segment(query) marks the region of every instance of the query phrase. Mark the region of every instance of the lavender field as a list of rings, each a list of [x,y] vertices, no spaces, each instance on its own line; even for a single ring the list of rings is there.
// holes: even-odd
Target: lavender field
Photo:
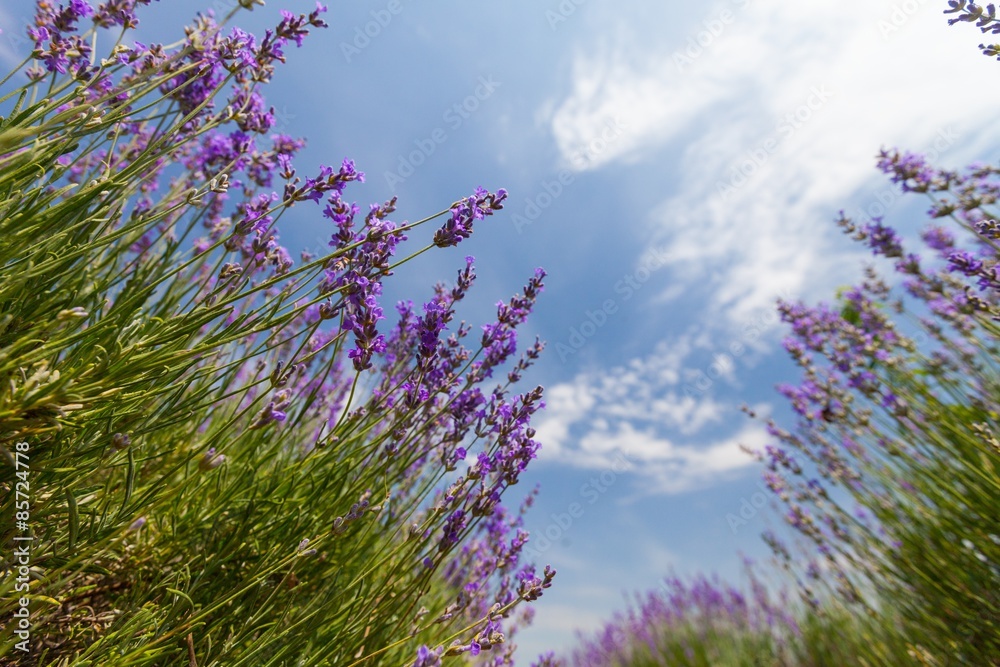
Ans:
[[[582,0],[481,5],[238,0],[0,0],[0,222],[0,449],[3,471],[0,665],[107,666],[435,666],[445,664],[564,666],[1000,666],[1000,164],[996,164],[1000,21],[995,7],[958,0],[823,0],[801,7],[763,0],[612,5]]]

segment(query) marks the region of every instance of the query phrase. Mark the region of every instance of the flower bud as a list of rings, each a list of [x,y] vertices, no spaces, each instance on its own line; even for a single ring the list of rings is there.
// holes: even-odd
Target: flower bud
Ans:
[[[118,433],[114,433],[111,439],[111,446],[114,451],[119,451],[127,448],[131,445],[131,440],[129,434]]]
[[[204,471],[208,471],[219,467],[226,461],[226,457],[220,454],[216,454],[215,448],[210,448],[204,455],[199,463],[199,468]]]

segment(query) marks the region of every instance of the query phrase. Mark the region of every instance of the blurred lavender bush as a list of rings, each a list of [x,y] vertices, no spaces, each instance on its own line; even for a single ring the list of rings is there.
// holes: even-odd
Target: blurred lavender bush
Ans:
[[[510,664],[520,602],[534,600],[551,584],[554,570],[539,572],[519,555],[527,539],[519,509],[508,510],[500,499],[538,452],[530,418],[542,405],[542,389],[516,393],[512,389],[543,348],[538,340],[517,356],[517,335],[544,284],[540,269],[476,336],[454,313],[476,278],[470,257],[452,285],[438,285],[422,308],[400,303],[391,326],[379,303],[382,285],[396,265],[432,248],[453,246],[472,233],[474,224],[501,209],[507,193],[481,190],[418,222],[392,222],[396,199],[362,210],[346,194],[365,179],[350,160],[305,177],[293,165],[303,140],[271,132],[276,119],[261,92],[288,50],[325,24],[322,5],[306,15],[283,12],[261,37],[228,25],[252,0],[223,17],[201,13],[173,46],[129,42],[143,0],[39,2],[28,34],[35,51],[0,84],[0,262],[0,448],[8,463],[0,522],[4,545],[30,535],[30,565],[22,590],[11,575],[2,580],[0,662],[48,665],[273,665],[438,664],[444,655],[477,655],[488,664]],[[278,243],[278,224],[288,208],[315,206],[330,231],[329,254],[296,258]],[[395,259],[408,230],[443,218],[432,244]],[[27,641],[13,615],[23,595],[29,600],[31,631]],[[21,480],[30,485],[30,510],[14,506],[14,487]],[[115,42],[107,54],[92,51],[98,34]],[[14,474],[23,454],[31,473]]]

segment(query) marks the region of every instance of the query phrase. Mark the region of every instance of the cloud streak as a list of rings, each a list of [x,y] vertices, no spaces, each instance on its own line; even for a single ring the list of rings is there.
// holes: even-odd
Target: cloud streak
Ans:
[[[537,437],[543,444],[543,459],[588,469],[606,469],[612,467],[622,451],[635,465],[629,468],[638,474],[642,493],[678,493],[718,483],[742,473],[753,461],[739,446],[760,447],[767,438],[759,424],[748,424],[721,437],[706,437],[703,432],[719,425],[724,415],[736,413],[736,406],[718,399],[713,394],[687,391],[685,383],[690,358],[695,352],[712,346],[705,337],[688,334],[671,341],[661,342],[648,356],[618,367],[581,372],[570,381],[555,385],[546,391],[546,409],[537,425]]]
[[[569,95],[547,105],[554,139],[565,162],[608,116],[618,116],[629,124],[629,133],[580,169],[601,169],[617,163],[648,163],[665,155],[681,155],[676,194],[661,201],[650,219],[652,242],[666,244],[679,280],[708,287],[708,317],[739,321],[754,309],[770,305],[780,290],[824,295],[832,284],[850,279],[857,254],[838,241],[829,221],[846,201],[880,177],[873,169],[873,155],[886,143],[927,150],[943,131],[957,136],[948,163],[970,157],[970,147],[998,137],[988,122],[990,103],[979,105],[956,124],[955,101],[933,87],[946,82],[953,89],[980,89],[986,97],[1000,103],[1000,89],[984,89],[975,82],[996,73],[988,59],[976,58],[967,33],[946,28],[943,17],[929,6],[911,12],[887,29],[895,4],[883,1],[819,0],[804,11],[789,11],[785,4],[741,1],[716,3],[678,42],[636,57],[632,45],[623,39],[576,55]],[[947,56],[952,52],[965,56],[966,67],[955,69]]]

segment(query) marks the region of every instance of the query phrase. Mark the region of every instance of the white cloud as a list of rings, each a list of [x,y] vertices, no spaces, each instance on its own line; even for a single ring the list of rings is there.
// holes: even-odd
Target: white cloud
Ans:
[[[628,38],[580,49],[573,65],[574,76],[568,96],[542,105],[564,160],[576,168],[597,169],[619,162],[653,165],[666,154],[680,155],[681,177],[675,195],[663,201],[650,218],[652,242],[665,243],[678,280],[704,285],[710,292],[705,315],[737,323],[784,292],[812,298],[856,277],[858,253],[846,251],[831,220],[853,194],[886,180],[875,172],[873,156],[883,144],[928,151],[941,136],[950,136],[942,162],[957,167],[1000,138],[990,113],[1000,101],[1000,88],[982,85],[999,74],[996,63],[978,54],[976,31],[966,26],[948,27],[937,6],[924,0],[910,16],[891,0],[816,0],[804,11],[791,10],[786,3],[719,3],[705,10],[704,19],[716,18],[725,7],[735,18],[688,63],[676,57],[699,38],[703,21],[694,21],[682,38],[659,49],[639,49]],[[573,159],[583,145],[591,144],[612,117],[620,117],[627,126],[624,133],[584,163]],[[733,178],[742,165],[750,176]],[[974,92],[976,104],[963,103]],[[664,16],[676,10],[664,4]],[[723,198],[721,184],[731,185]]]
[[[595,400],[590,388],[584,385],[577,385],[566,383],[547,389],[545,395],[545,408],[543,420],[537,427],[538,438],[544,443],[548,453],[559,454],[566,445],[570,437],[569,429],[571,425],[581,420],[587,415]],[[559,414],[561,419],[551,419],[547,416]]]
[[[703,395],[685,390],[684,378],[691,370],[684,367],[696,351],[710,350],[712,346],[705,336],[688,334],[672,341],[662,341],[650,355],[615,368],[580,373],[571,381],[556,385],[546,391],[546,408],[537,424],[537,439],[543,444],[542,459],[592,469],[617,469],[620,453],[630,462],[631,472],[639,476],[645,492],[676,493],[711,485],[732,477],[753,462],[739,445],[761,446],[766,436],[759,425],[751,424],[726,437],[713,439],[702,435],[706,427],[720,423],[725,413],[733,413],[735,406],[719,401],[710,392]],[[727,376],[721,373],[718,380],[725,381]]]
[[[644,491],[651,493],[678,493],[714,485],[731,478],[753,463],[753,459],[740,448],[742,444],[756,449],[767,442],[768,436],[760,424],[748,424],[731,436],[716,441],[682,445],[667,437],[657,435],[652,428],[639,430],[626,420],[613,429],[593,429],[580,440],[581,461],[601,461],[602,466],[610,467],[616,453],[620,451],[634,464],[633,471],[641,475]]]

